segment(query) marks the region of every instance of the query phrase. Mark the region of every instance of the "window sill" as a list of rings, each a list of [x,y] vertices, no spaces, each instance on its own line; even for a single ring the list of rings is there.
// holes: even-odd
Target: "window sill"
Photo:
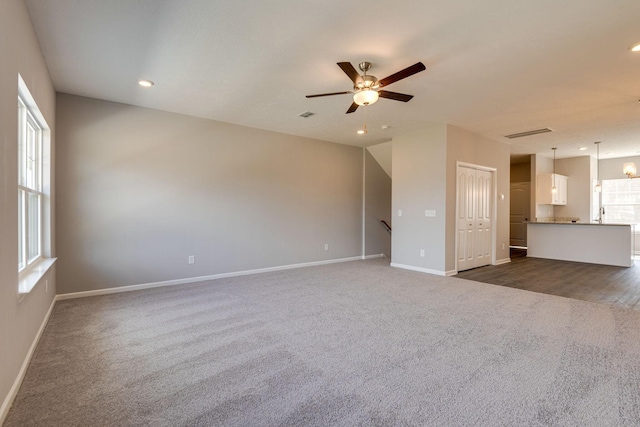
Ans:
[[[18,290],[19,295],[27,294],[34,288],[58,258],[42,258],[37,264],[30,268],[27,273],[19,277]]]

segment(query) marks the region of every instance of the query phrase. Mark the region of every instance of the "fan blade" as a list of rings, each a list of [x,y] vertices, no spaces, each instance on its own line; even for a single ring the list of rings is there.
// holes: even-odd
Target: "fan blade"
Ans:
[[[358,81],[362,80],[360,75],[350,62],[340,62],[336,64],[345,72],[350,79],[351,79],[354,84],[355,85]]]
[[[413,95],[409,95],[400,93],[381,90],[379,90],[378,93],[380,97],[399,101],[406,102],[407,102],[413,98]]]
[[[341,92],[327,93],[322,94],[306,95],[306,98],[311,98],[327,96],[339,95],[352,93],[352,91],[345,91]]]
[[[354,101],[349,108],[346,113],[347,114],[355,112],[358,107],[358,103],[357,105]]]
[[[380,80],[379,81],[380,86],[386,86],[417,73],[425,70],[426,68],[424,64],[420,62],[417,63],[398,72]]]

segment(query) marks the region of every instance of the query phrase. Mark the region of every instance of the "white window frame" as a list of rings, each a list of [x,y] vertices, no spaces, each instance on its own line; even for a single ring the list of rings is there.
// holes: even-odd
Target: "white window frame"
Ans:
[[[18,101],[17,105],[18,121],[18,154],[17,158],[18,168],[17,186],[18,204],[17,208],[19,217],[16,229],[18,236],[18,295],[29,293],[43,278],[56,259],[52,257],[51,226],[51,133],[45,119],[21,76],[18,74]],[[29,196],[37,200],[36,217],[29,221],[29,215],[34,213],[33,205],[29,206]],[[30,141],[32,149],[27,156]],[[37,232],[33,235],[34,227]]]
[[[19,130],[18,134],[19,140],[18,147],[19,151],[18,158],[19,163],[18,168],[19,172],[18,183],[19,223],[19,262],[18,269],[19,273],[26,272],[34,265],[41,260],[43,252],[42,243],[42,222],[44,205],[42,201],[44,197],[42,190],[43,160],[42,162],[43,128],[35,118],[23,99],[19,94],[18,98]],[[30,203],[30,199],[35,199],[37,207]],[[32,214],[36,216],[35,222],[31,218]]]

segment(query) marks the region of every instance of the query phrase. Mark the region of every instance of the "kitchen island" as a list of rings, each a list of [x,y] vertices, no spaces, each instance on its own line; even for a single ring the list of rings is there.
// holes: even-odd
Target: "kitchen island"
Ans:
[[[575,223],[553,222],[527,222],[527,256],[532,257],[628,267],[633,266],[634,230],[634,225],[623,224]]]

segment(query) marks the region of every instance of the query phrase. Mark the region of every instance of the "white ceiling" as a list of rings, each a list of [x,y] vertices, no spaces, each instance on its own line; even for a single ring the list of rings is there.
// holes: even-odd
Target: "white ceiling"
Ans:
[[[419,128],[429,122],[448,123],[497,140],[509,142],[503,135],[547,127],[556,132],[511,140],[512,155],[539,153],[551,156],[551,147],[558,146],[557,158],[595,154],[594,141],[601,141],[601,158],[640,154],[640,54],[627,49],[640,40],[640,0],[403,0],[319,1],[297,0],[240,1],[231,0],[25,0],[57,91],[180,113],[269,130],[359,146],[370,146]],[[355,66],[364,59],[375,64],[370,73],[382,78],[421,60],[428,70],[389,86],[388,90],[416,95],[408,104],[386,99],[347,115],[351,95],[307,99],[304,95],[349,90],[353,84],[335,63],[348,60]],[[141,77],[156,82],[152,89],[143,89],[136,84]],[[355,133],[366,122],[369,134],[361,137]],[[306,120],[297,116],[306,110],[316,113]],[[589,146],[588,151],[577,152],[579,146]]]

